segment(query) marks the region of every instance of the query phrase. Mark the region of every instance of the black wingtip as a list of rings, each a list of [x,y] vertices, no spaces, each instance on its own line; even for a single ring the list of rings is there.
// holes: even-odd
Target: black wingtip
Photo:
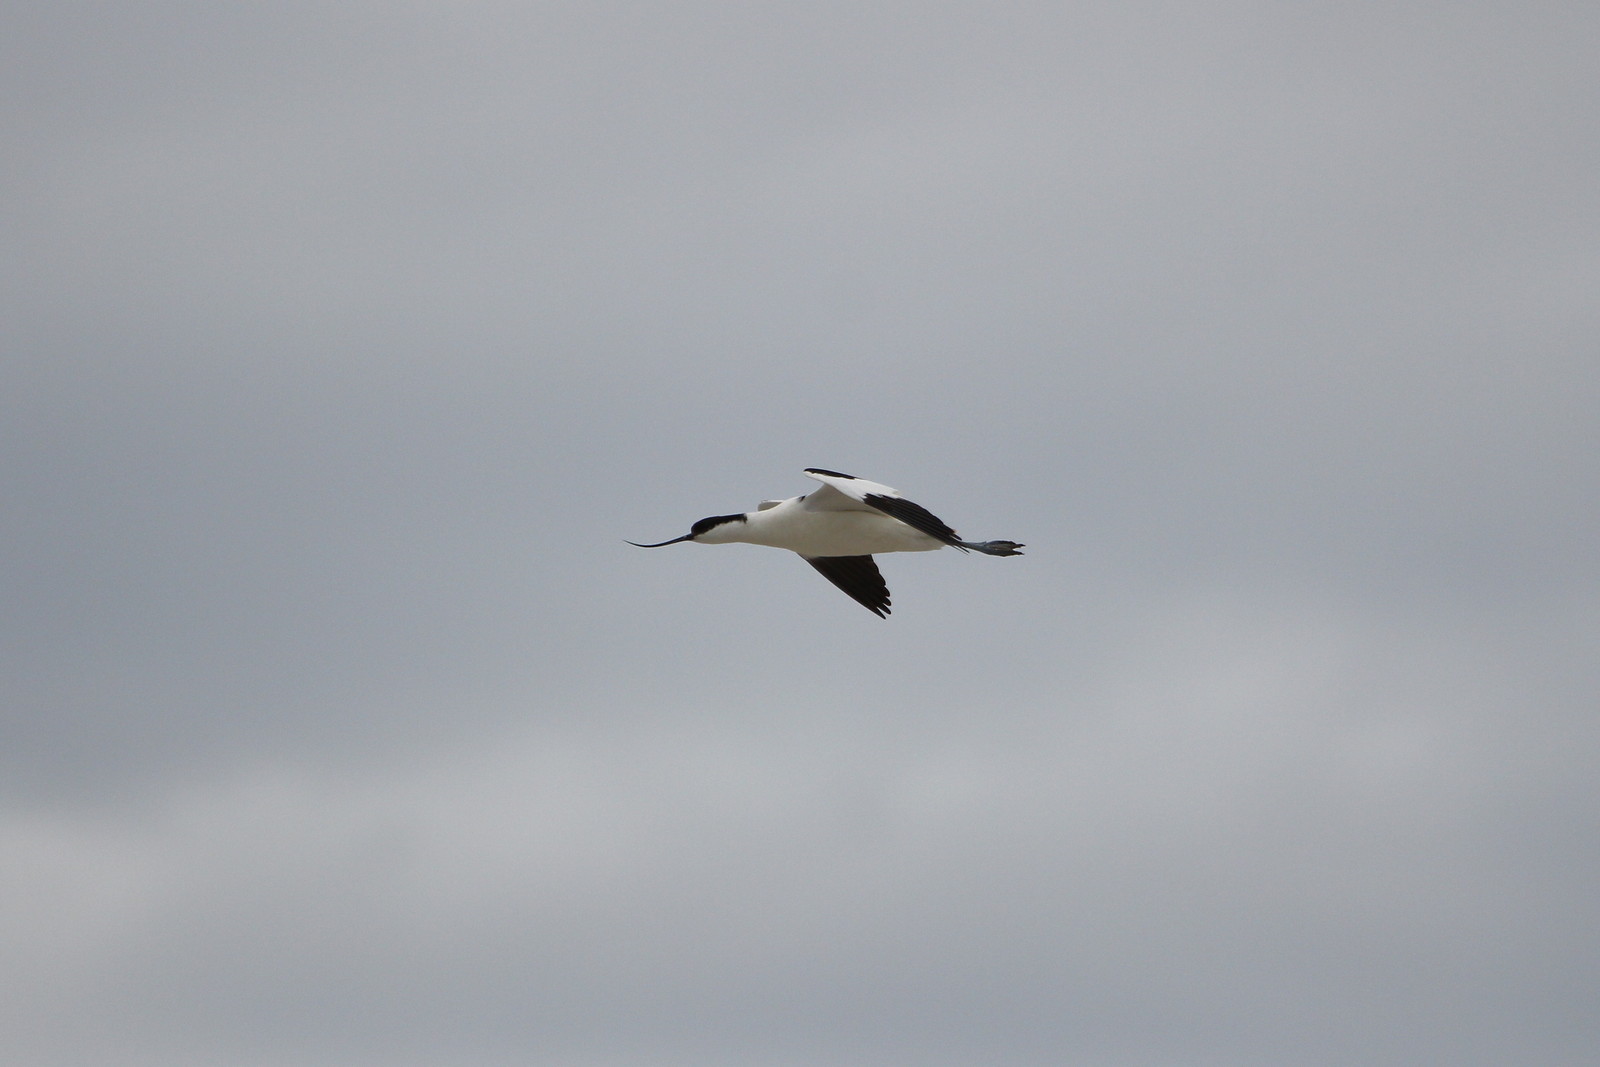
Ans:
[[[810,565],[842,591],[882,619],[890,614],[890,593],[871,555],[849,557],[802,557]]]

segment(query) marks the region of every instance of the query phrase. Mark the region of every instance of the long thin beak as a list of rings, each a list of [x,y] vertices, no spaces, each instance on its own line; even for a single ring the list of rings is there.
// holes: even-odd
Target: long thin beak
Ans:
[[[647,548],[654,548],[691,540],[694,534],[689,534],[655,544],[641,544],[629,541],[624,542],[636,547]]]

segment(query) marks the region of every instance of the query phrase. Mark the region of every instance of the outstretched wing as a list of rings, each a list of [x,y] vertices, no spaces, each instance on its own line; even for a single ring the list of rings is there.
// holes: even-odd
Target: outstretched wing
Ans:
[[[952,528],[926,509],[902,497],[893,488],[829,470],[812,468],[804,471],[806,475],[823,483],[825,488],[813,493],[807,502],[814,507],[825,510],[851,510],[864,506],[890,516],[935,539],[964,551],[966,547]]]
[[[821,574],[842,591],[883,619],[890,614],[890,596],[888,588],[872,556],[850,556],[802,557]]]
[[[804,474],[821,482],[822,486],[802,498],[807,509],[817,511],[871,511],[876,510],[865,502],[862,487],[875,491],[893,494],[895,490],[834,472],[817,469],[807,469]]]

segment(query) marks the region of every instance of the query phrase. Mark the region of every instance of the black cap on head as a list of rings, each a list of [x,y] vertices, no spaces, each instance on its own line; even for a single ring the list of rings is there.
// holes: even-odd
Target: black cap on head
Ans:
[[[696,521],[691,528],[690,538],[697,537],[722,524],[733,522],[744,522],[748,521],[744,514],[733,514],[707,517]]]

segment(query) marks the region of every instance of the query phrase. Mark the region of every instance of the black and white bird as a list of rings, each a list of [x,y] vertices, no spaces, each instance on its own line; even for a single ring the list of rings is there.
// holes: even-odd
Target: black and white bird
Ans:
[[[824,484],[809,494],[782,500],[763,500],[753,512],[706,517],[694,523],[686,535],[655,544],[628,543],[645,549],[688,541],[708,544],[747,543],[795,551],[833,584],[881,618],[890,614],[890,593],[873,557],[876,553],[937,550],[946,546],[997,556],[1020,555],[1021,544],[1004,540],[977,542],[963,541],[948,524],[887,486],[826,469],[809,468],[803,473]]]

